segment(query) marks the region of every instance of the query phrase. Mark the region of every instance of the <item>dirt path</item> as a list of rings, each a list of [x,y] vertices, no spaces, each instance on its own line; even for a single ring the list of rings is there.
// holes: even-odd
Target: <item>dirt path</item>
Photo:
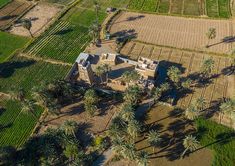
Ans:
[[[48,63],[60,65],[67,66],[72,66],[72,64],[60,61],[49,59],[42,58],[33,56],[32,55],[28,55],[24,53],[20,53],[22,54],[19,54],[19,56],[24,57],[30,59],[32,59],[36,61],[43,61]]]

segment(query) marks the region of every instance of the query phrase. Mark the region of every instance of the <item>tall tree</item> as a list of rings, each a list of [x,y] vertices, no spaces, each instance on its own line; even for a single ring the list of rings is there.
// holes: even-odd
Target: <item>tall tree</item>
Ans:
[[[142,91],[140,87],[136,85],[132,86],[131,86],[127,88],[125,92],[124,97],[123,97],[125,102],[128,103],[130,103],[132,105],[136,105],[138,102],[141,96],[141,93]]]
[[[195,104],[196,108],[200,110],[200,111],[204,109],[206,105],[206,101],[205,98],[201,97],[200,97],[196,99]]]
[[[140,124],[137,120],[133,120],[128,123],[127,131],[129,135],[132,142],[134,142],[137,137],[139,134],[141,130],[141,128]]]
[[[35,110],[35,105],[33,101],[31,100],[24,100],[22,103],[22,107],[21,112],[23,113],[32,115],[35,120],[39,120],[38,119],[34,112]]]
[[[211,46],[209,44],[210,40],[214,39],[215,37],[216,39],[216,28],[211,28],[213,27],[209,28],[207,34],[206,32],[207,39],[208,37],[208,42],[206,47],[208,48]]]
[[[122,79],[126,84],[127,82],[128,87],[130,83],[132,83],[136,84],[136,83],[140,78],[140,76],[138,72],[134,70],[135,71],[127,71],[122,74]]]
[[[30,19],[24,19],[22,22],[22,26],[26,29],[27,29],[29,33],[32,38],[34,37],[31,31],[32,25],[32,23]]]
[[[62,127],[63,131],[64,129],[65,134],[70,135],[74,135],[72,136],[76,137],[76,134],[75,134],[78,128],[78,126],[77,122],[69,120],[66,120],[61,127]]]
[[[105,72],[105,71],[104,67],[102,65],[98,65],[100,66],[97,66],[95,70],[95,74],[100,78],[101,83],[103,83],[102,75],[103,76]]]
[[[176,66],[172,66],[168,69],[167,74],[168,76],[171,81],[176,84],[177,87],[180,80],[181,71]]]
[[[191,135],[189,135],[185,137],[183,141],[183,145],[185,149],[181,155],[181,157],[182,159],[187,151],[191,151],[191,152],[195,150],[199,147],[199,143],[196,139],[196,138]]]
[[[63,152],[65,156],[69,159],[70,162],[75,160],[78,156],[79,152],[79,149],[77,144],[68,144]]]
[[[201,72],[203,76],[203,78],[207,78],[211,75],[214,68],[214,63],[215,63],[213,59],[211,58],[204,60],[201,67]]]
[[[150,130],[148,134],[147,135],[147,140],[151,147],[152,145],[153,149],[153,154],[155,152],[155,148],[161,141],[162,140],[158,132],[154,130]]]
[[[190,120],[194,120],[199,116],[199,112],[195,106],[194,105],[190,105],[186,110],[185,113],[185,117]]]
[[[120,111],[121,116],[124,120],[128,122],[132,120],[134,120],[135,116],[134,110],[133,109],[132,104],[128,103],[124,103],[121,108],[121,113]]]
[[[91,115],[89,116],[94,116],[95,110],[97,110],[97,105],[96,107],[98,100],[98,98],[95,91],[92,89],[88,89],[90,90],[87,90],[84,96],[84,100],[85,98],[84,102],[85,106],[85,110]]]
[[[142,152],[138,153],[137,158],[137,162],[139,166],[148,166],[149,161],[148,163],[149,156],[148,152],[144,151],[140,151]]]
[[[229,99],[227,100],[223,103],[220,105],[220,123],[221,123],[223,115],[225,114],[229,115],[230,119],[230,124],[231,128],[234,120],[235,122],[235,99]]]

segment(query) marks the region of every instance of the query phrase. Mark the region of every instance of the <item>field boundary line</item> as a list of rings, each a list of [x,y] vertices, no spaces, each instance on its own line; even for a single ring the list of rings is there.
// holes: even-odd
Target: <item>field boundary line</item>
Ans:
[[[185,48],[179,48],[171,46],[163,45],[155,44],[142,41],[138,40],[133,40],[133,42],[140,43],[148,45],[152,45],[154,46],[168,48],[178,50],[191,52],[196,53],[194,52],[199,53],[201,53],[206,54],[219,56],[228,57],[231,55],[227,54],[213,52],[210,52],[191,49]]]
[[[43,58],[34,56],[30,56],[30,55],[24,53],[23,55],[22,53],[18,55],[21,57],[23,57],[37,61],[41,61],[53,64],[65,66],[72,66],[72,64],[56,60]]]

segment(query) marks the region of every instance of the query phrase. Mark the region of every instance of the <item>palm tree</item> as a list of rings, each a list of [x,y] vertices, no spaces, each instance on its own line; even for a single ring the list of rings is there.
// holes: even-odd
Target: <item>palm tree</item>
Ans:
[[[150,130],[147,135],[147,140],[151,147],[152,145],[153,149],[153,154],[155,152],[155,148],[161,141],[162,140],[159,133],[158,132],[154,130]]]
[[[78,146],[75,144],[68,144],[65,148],[65,150],[63,152],[66,157],[69,158],[70,161],[74,161],[78,156],[79,152]]]
[[[136,105],[138,102],[141,96],[141,90],[139,86],[135,85],[136,86],[131,86],[126,89],[125,93],[123,98],[125,99],[123,100],[127,103],[130,103],[132,105]]]
[[[27,114],[31,114],[35,120],[38,120],[37,116],[34,114],[35,106],[33,101],[31,100],[24,100],[22,103],[22,107],[21,112]]]
[[[201,110],[200,111],[204,109],[206,105],[206,101],[205,98],[201,97],[200,97],[196,99],[196,103],[195,104],[197,109]]]
[[[103,84],[103,80],[102,77],[105,72],[105,70],[103,66],[102,65],[98,65],[100,66],[97,66],[95,70],[95,74],[99,77],[100,77],[101,84],[102,82]]]
[[[195,106],[194,105],[190,105],[186,110],[185,113],[185,117],[190,120],[194,120],[199,116],[199,112]]]
[[[111,68],[108,64],[104,64],[103,66],[104,72],[106,75],[106,84],[108,80],[108,74],[111,69]]]
[[[128,123],[127,131],[132,141],[133,141],[134,143],[135,137],[136,139],[139,134],[141,130],[141,128],[140,124],[137,120],[133,120]]]
[[[107,132],[108,136],[113,140],[117,139],[118,138],[122,137],[127,134],[126,133],[127,124],[124,120],[124,119],[119,116],[117,116],[113,118]]]
[[[171,81],[177,85],[178,85],[178,83],[180,80],[181,71],[176,66],[172,66],[168,69],[167,74],[168,78],[169,77]]]
[[[162,92],[161,88],[154,88],[152,92],[152,96],[153,98],[155,103],[159,100],[162,94]]]
[[[129,159],[130,160],[134,160],[136,157],[136,151],[135,144],[125,143],[121,152],[122,156],[125,158]]]
[[[192,80],[190,79],[186,79],[186,80],[181,83],[183,84],[181,84],[183,88],[187,89],[191,89],[190,88],[192,84]]]
[[[141,151],[137,156],[137,162],[139,166],[147,166],[148,164],[148,160],[149,156],[148,152],[144,151]]]
[[[95,23],[93,23],[89,28],[89,34],[92,38],[93,39],[92,43],[95,44],[97,44],[97,40],[99,39],[99,25],[98,25]]]
[[[124,103],[121,108],[121,112],[119,113],[121,113],[121,117],[126,121],[128,122],[134,119],[135,118],[135,114],[132,106],[130,103]]]
[[[212,72],[214,67],[214,63],[215,63],[213,59],[211,58],[204,60],[202,66],[201,67],[201,71],[204,77],[204,78],[208,78]]]
[[[127,71],[122,74],[122,80],[127,83],[128,87],[131,82],[135,83],[139,80],[140,76],[138,72],[134,70],[135,71]]]
[[[76,137],[76,134],[75,134],[77,130],[78,126],[77,122],[68,120],[67,120],[63,123],[62,128],[64,131],[66,135],[74,135],[72,136]]]
[[[192,151],[196,150],[199,146],[199,143],[196,139],[196,138],[191,135],[189,135],[185,137],[183,141],[183,145],[185,149],[182,154],[181,157],[182,158],[183,158],[185,154],[188,150],[192,152]]]
[[[209,45],[209,41],[215,38],[216,38],[216,28],[209,28],[208,33],[207,31],[206,35],[208,39],[208,43],[206,47],[209,48],[210,46]]]
[[[90,116],[94,116],[96,109],[97,111],[97,105],[96,107],[98,100],[98,98],[95,91],[91,89],[87,90],[84,96],[85,100],[84,102],[85,106],[85,110],[89,113]]]
[[[170,88],[170,84],[168,83],[164,83],[160,85],[160,88],[162,92],[168,91]]]
[[[222,115],[227,114],[230,116],[230,125],[232,128],[233,118],[234,120],[233,115],[234,113],[235,115],[235,99],[229,99],[227,100],[223,103],[221,104],[220,109],[221,114],[220,117],[220,124],[222,120]]]
[[[31,37],[33,38],[33,35],[31,31],[32,25],[32,23],[30,19],[24,19],[22,22],[22,26],[26,29],[27,29]]]

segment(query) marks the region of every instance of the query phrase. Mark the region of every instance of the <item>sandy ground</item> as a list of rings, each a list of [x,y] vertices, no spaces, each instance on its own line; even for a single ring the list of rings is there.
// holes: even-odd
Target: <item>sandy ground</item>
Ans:
[[[62,113],[58,116],[56,116],[48,115],[44,121],[45,121],[45,125],[41,127],[39,133],[43,133],[47,128],[57,128],[64,123],[64,121],[68,120],[72,120],[78,122],[79,124],[83,124],[83,126],[86,126],[86,131],[88,131],[92,133],[93,134],[98,134],[104,132],[116,110],[116,106],[112,102],[106,101],[99,101],[102,103],[98,110],[97,109],[98,113],[97,115],[93,117],[89,117],[89,116],[84,110],[84,106],[82,102],[76,102],[63,108],[61,111]]]
[[[29,11],[23,18],[31,19],[32,21],[32,26],[31,31],[34,36],[38,36],[39,35],[46,29],[46,24],[47,26],[61,9],[59,7],[44,3],[39,3],[39,4]],[[10,32],[14,34],[25,36],[30,36],[29,32],[19,24],[15,24],[11,29]]]
[[[176,110],[172,108],[165,106],[160,106],[155,107],[149,112],[147,117],[146,124],[150,129],[154,129],[158,131],[163,139],[162,143],[157,147],[156,147],[154,152],[152,147],[150,147],[144,135],[138,138],[136,145],[137,151],[141,151],[143,150],[148,152],[150,156],[150,161],[149,165],[152,166],[158,165],[163,166],[205,166],[210,166],[212,162],[213,154],[208,148],[204,148],[193,153],[187,155],[182,159],[178,159],[182,153],[184,149],[182,145],[182,142],[185,135],[192,134],[195,130],[181,117],[183,116],[182,111]],[[116,162],[112,162],[107,165],[111,166],[135,166],[137,163],[120,160],[122,161]]]
[[[191,102],[201,96],[205,98],[208,102],[207,107],[212,107],[217,104],[222,98],[233,97],[235,90],[235,75],[231,65],[230,59],[227,57],[203,54],[194,52],[184,51],[169,48],[143,44],[138,42],[130,42],[125,45],[125,47],[121,50],[121,54],[129,56],[133,59],[136,59],[140,56],[147,57],[154,60],[160,61],[160,69],[162,70],[159,78],[161,80],[164,76],[165,71],[172,65],[179,67],[183,73],[183,77],[189,77],[194,80],[194,85],[192,88],[193,91],[190,93],[181,94],[177,102],[177,105],[183,108],[187,108]],[[197,83],[198,74],[200,71],[200,66],[202,65],[203,59],[208,59],[206,58],[212,57],[215,62],[214,66],[213,75],[208,84],[201,84]]]
[[[227,43],[221,41],[227,36],[233,37],[234,34],[232,20],[219,20],[199,19],[187,18],[168,16],[164,16],[148,14],[143,14],[128,12],[123,12],[120,17],[116,20],[111,28],[111,33],[114,34],[120,32],[124,30],[133,30],[137,35],[136,39],[144,42],[151,43],[159,45],[170,46],[180,48],[184,48],[203,51],[223,53],[230,53],[232,49],[231,41]],[[210,27],[216,28],[217,34],[215,39],[209,41],[209,45],[214,45],[209,48],[204,48],[208,43],[208,39],[206,35]],[[230,40],[234,41],[234,37]]]

